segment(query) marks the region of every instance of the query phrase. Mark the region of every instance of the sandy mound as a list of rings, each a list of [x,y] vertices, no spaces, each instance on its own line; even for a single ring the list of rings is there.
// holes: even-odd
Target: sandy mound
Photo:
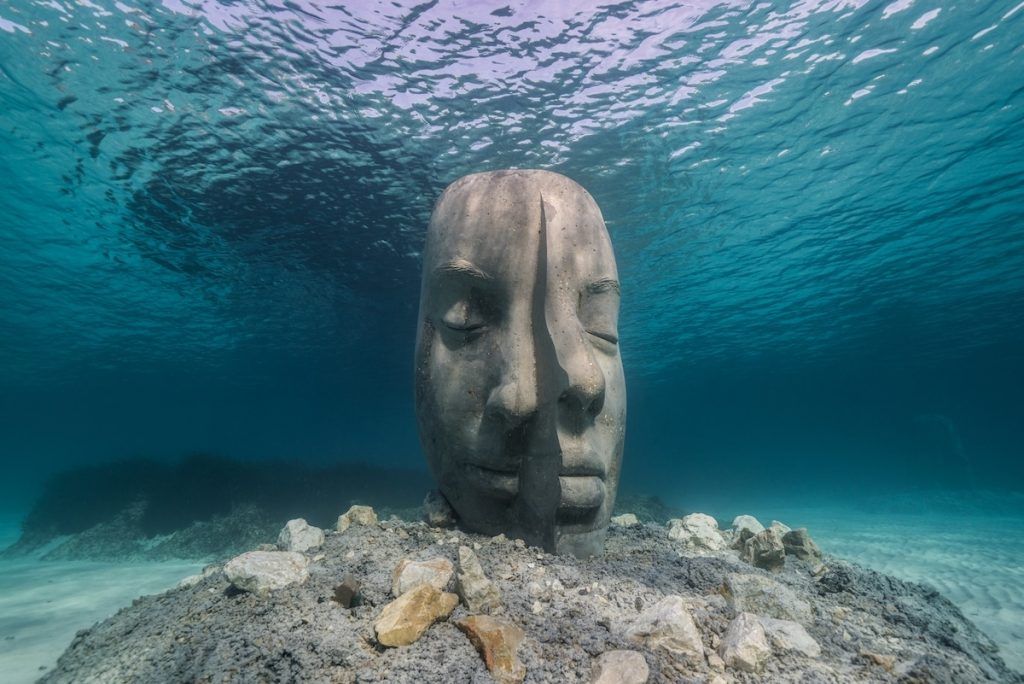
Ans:
[[[524,630],[515,652],[529,682],[589,682],[601,654],[620,649],[641,653],[653,682],[840,681],[1014,682],[1022,680],[1002,664],[991,642],[937,592],[827,557],[825,570],[787,555],[783,570],[774,574],[750,566],[731,549],[690,553],[659,523],[611,528],[605,556],[584,561],[547,554],[519,543],[394,520],[328,534],[322,549],[307,551],[308,579],[262,595],[234,589],[218,566],[187,586],[138,600],[111,618],[78,635],[44,682],[144,681],[487,682],[493,679],[479,653],[457,624],[469,615],[464,601],[408,646],[381,647],[373,625],[392,600],[393,571],[402,559],[447,558],[458,570],[460,545],[474,549],[485,574],[499,589],[502,603],[495,616]],[[360,602],[347,609],[334,600],[335,589],[348,574],[360,582]],[[696,628],[692,642],[675,620],[683,612]],[[441,589],[456,590],[456,577]]]

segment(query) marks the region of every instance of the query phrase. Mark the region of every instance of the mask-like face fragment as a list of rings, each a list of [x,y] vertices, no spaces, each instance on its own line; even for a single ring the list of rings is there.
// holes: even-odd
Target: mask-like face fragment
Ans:
[[[544,170],[485,172],[464,177],[447,188],[435,207],[426,240],[416,355],[416,404],[422,445],[438,485],[467,528],[487,534],[505,533],[552,551],[583,556],[601,552],[619,478],[625,427],[625,386],[618,342],[619,283],[613,252],[600,210],[585,189],[566,177]]]

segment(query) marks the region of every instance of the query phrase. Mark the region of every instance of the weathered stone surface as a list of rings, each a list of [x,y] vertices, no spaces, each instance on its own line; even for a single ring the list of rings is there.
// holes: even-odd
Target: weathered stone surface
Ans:
[[[333,592],[333,600],[343,607],[347,609],[359,602],[359,597],[360,583],[356,577],[349,572],[344,577],[341,583],[335,586]]]
[[[820,561],[822,556],[820,549],[810,536],[806,528],[800,528],[787,532],[782,538],[785,553],[794,556],[800,560],[812,562]]]
[[[727,666],[747,672],[755,673],[759,671],[772,652],[763,627],[757,616],[746,612],[741,612],[730,623],[719,647],[719,653]]]
[[[459,569],[456,586],[458,594],[468,609],[473,612],[492,612],[501,606],[501,597],[499,589],[485,574],[478,558],[471,548],[461,545],[458,552],[459,556]]]
[[[775,572],[784,569],[786,552],[777,529],[770,528],[753,535],[744,542],[741,551],[741,558],[745,561],[756,567]]]
[[[653,649],[658,648],[663,649],[674,656],[691,660],[703,658],[704,650],[699,631],[681,596],[670,594],[645,610],[626,628],[625,635],[628,639]]]
[[[308,559],[300,553],[284,551],[251,551],[237,556],[224,565],[224,573],[228,580],[237,589],[254,593],[266,597],[270,592],[293,584],[305,582],[308,578]]]
[[[446,558],[437,557],[422,561],[415,561],[407,559],[402,559],[395,568],[392,577],[392,594],[397,597],[418,585],[424,583],[429,584],[440,591],[446,589],[454,571],[454,567],[451,561]]]
[[[742,548],[743,544],[750,538],[765,529],[763,525],[753,516],[747,515],[740,515],[735,517],[732,523],[732,527],[733,537],[731,546],[734,548]]]
[[[618,482],[626,427],[626,388],[618,343],[600,344],[600,337],[617,338],[619,297],[607,295],[618,287],[613,248],[600,210],[592,196],[573,180],[548,170],[518,169],[474,173],[452,182],[435,203],[422,250],[423,273],[415,358],[415,399],[421,442],[430,469],[464,527],[489,536],[501,532],[550,552],[585,557],[602,553]],[[566,461],[533,455],[561,453],[562,438],[553,427],[568,421],[576,428],[574,438],[587,447]],[[585,401],[559,401],[581,388],[589,393]],[[502,296],[484,296],[478,281],[483,276],[488,291]],[[481,338],[481,344],[464,344],[468,337]],[[580,337],[581,324],[595,334]],[[542,335],[535,322],[547,318]],[[595,282],[608,284],[607,290],[594,289]],[[590,351],[595,339],[602,353]]]
[[[776,529],[783,538],[785,534],[791,531],[791,528],[787,525],[777,520],[772,520],[769,527]]]
[[[463,631],[480,654],[492,676],[503,684],[523,681],[526,675],[526,669],[519,659],[517,651],[525,633],[521,628],[506,620],[485,615],[472,615],[456,622],[459,629]]]
[[[407,645],[416,641],[434,622],[451,614],[458,602],[458,597],[453,594],[440,591],[429,584],[420,584],[385,606],[374,625],[374,631],[380,645],[391,647]]]
[[[782,652],[795,652],[815,659],[821,655],[821,649],[818,643],[806,630],[801,624],[794,621],[765,617],[759,617],[760,621],[768,638],[775,650]]]
[[[430,527],[445,528],[455,525],[456,517],[454,510],[444,496],[437,490],[432,490],[427,493],[423,503],[423,509],[424,519]]]
[[[729,606],[738,612],[746,611],[773,618],[803,622],[808,622],[812,617],[811,605],[788,587],[773,579],[762,575],[744,573],[727,575],[724,585],[724,593]]]
[[[308,524],[306,520],[300,518],[288,521],[279,534],[277,542],[278,547],[285,551],[302,552],[317,548],[323,545],[325,538],[324,532],[319,528]]]
[[[611,524],[621,527],[631,527],[639,524],[639,520],[635,514],[631,513],[627,513],[616,516],[613,516],[610,520]]]
[[[373,508],[369,506],[359,505],[353,505],[347,512],[339,516],[336,527],[338,532],[345,532],[352,524],[359,525],[370,526],[378,524],[378,518]]]
[[[601,654],[595,661],[592,669],[591,684],[645,684],[649,678],[649,667],[642,653],[629,650],[613,650]]]
[[[719,530],[715,519],[705,514],[693,513],[682,518],[669,520],[668,537],[673,540],[682,542],[688,550],[699,552],[716,552],[726,549],[727,545]]]

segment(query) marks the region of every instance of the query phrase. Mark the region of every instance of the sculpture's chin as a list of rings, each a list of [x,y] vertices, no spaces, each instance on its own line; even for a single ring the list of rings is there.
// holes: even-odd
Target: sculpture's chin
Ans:
[[[595,529],[580,531],[574,529],[566,530],[560,529],[555,538],[555,554],[567,554],[582,558],[599,555],[603,552],[607,528],[603,523]]]

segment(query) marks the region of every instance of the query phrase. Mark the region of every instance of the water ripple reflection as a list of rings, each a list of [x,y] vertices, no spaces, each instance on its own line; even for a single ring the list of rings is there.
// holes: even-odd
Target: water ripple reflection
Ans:
[[[0,209],[7,225],[0,234],[1,363],[7,377],[65,372],[77,362],[115,365],[169,358],[216,364],[223,354],[250,345],[315,356],[378,340],[410,344],[422,234],[433,199],[449,180],[470,171],[507,166],[552,168],[580,180],[601,202],[619,252],[627,305],[621,326],[631,373],[657,373],[666,366],[779,352],[826,356],[908,319],[913,353],[943,357],[1024,334],[1024,173],[1020,36],[1024,34],[1024,5],[991,2],[952,6],[935,0],[759,2],[546,1],[361,3],[149,0],[140,2],[29,0],[0,6]]]

